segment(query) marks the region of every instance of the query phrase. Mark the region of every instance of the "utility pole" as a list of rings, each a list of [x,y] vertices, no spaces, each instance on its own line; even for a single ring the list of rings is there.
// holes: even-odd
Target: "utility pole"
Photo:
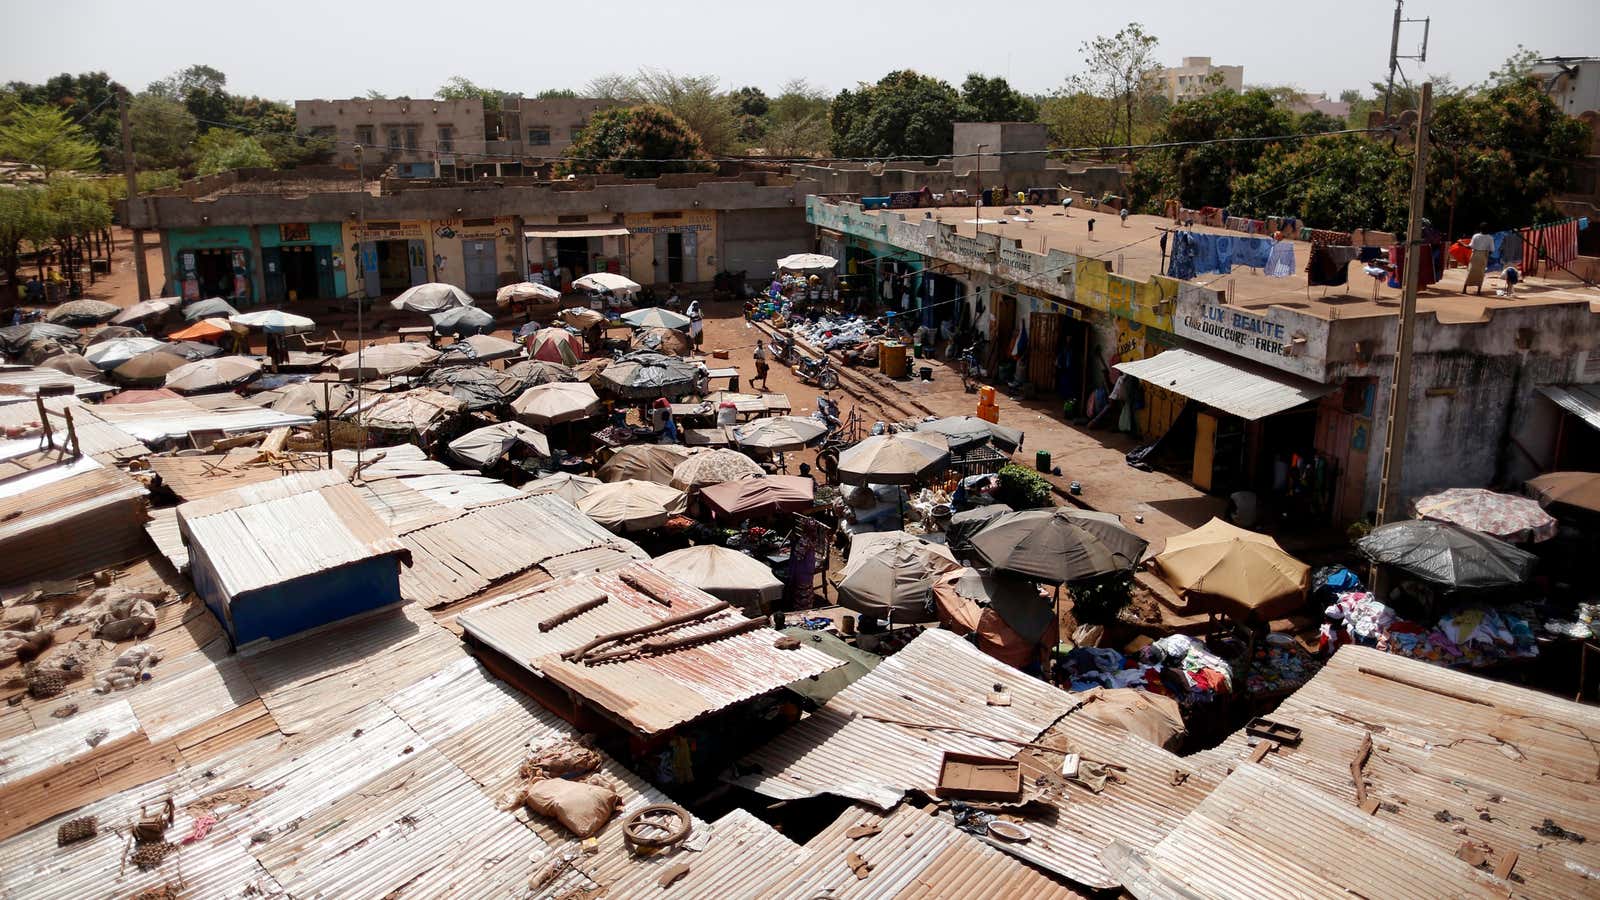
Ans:
[[[1395,76],[1397,72],[1399,60],[1404,59],[1425,62],[1429,35],[1431,28],[1431,17],[1422,19],[1404,19],[1402,15],[1403,0],[1396,0],[1389,59],[1389,72],[1384,101],[1384,117],[1386,124],[1392,112],[1392,95]],[[1417,55],[1401,56],[1398,51],[1399,47],[1400,30],[1403,24],[1418,22],[1424,23],[1424,32],[1421,46]]]
[[[1404,287],[1401,312],[1398,323],[1395,357],[1389,403],[1377,516],[1377,525],[1402,517],[1399,505],[1402,493],[1411,385],[1411,367],[1420,265],[1421,236],[1428,150],[1428,131],[1431,112],[1431,82],[1422,84],[1414,158],[1405,257]]]
[[[134,214],[134,209],[138,196],[135,161],[129,122],[128,93],[124,91],[119,94],[119,116],[127,195],[125,204],[130,221]],[[141,302],[151,299],[142,229],[132,227],[132,251],[134,259],[138,296]]]

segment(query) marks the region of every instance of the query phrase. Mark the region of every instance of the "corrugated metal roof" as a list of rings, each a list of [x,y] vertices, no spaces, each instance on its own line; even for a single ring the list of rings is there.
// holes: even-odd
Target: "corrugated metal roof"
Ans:
[[[1578,417],[1593,428],[1600,429],[1600,385],[1564,385],[1538,387],[1539,392],[1549,398],[1567,411]]]
[[[122,472],[87,456],[48,464],[25,474],[0,480],[0,585],[27,578],[57,577],[115,563],[140,555],[148,545],[144,530],[147,489]]]
[[[984,898],[1073,898],[1081,895],[984,844],[945,821],[909,806],[902,806],[888,815],[860,807],[850,809],[805,845],[806,859],[789,871],[767,872],[767,887],[755,896],[798,900],[866,898],[938,898],[942,900],[976,900]],[[846,834],[855,825],[875,825],[879,832],[853,840]],[[854,853],[871,867],[864,878],[858,877],[847,861]]]
[[[29,369],[0,369],[0,406],[23,400],[30,400],[36,396],[40,387],[46,385],[71,384],[76,396],[97,397],[117,391],[116,386],[88,380],[71,374],[48,368],[33,368]]]
[[[517,499],[474,509],[455,519],[406,532],[401,540],[411,553],[412,564],[401,572],[402,595],[432,608],[472,596],[499,580],[565,555],[602,547],[615,548],[631,556],[643,555],[634,544],[607,531],[565,500],[553,495],[528,495],[514,492]]]
[[[178,506],[179,525],[197,563],[203,557],[215,574],[229,597],[378,556],[405,553],[405,547],[370,510],[341,474],[333,470],[294,474],[242,487]]]
[[[614,857],[602,861],[595,874],[595,880],[606,887],[608,897],[625,898],[664,895],[677,900],[725,900],[754,897],[770,882],[774,873],[791,871],[807,858],[807,851],[745,810],[736,809],[704,827],[711,839],[701,852],[679,852],[648,857]],[[689,864],[689,872],[664,892],[657,882],[662,873],[679,862]]]
[[[307,416],[291,414],[253,405],[241,398],[235,406],[220,408],[205,408],[187,399],[162,399],[130,404],[102,405],[94,408],[97,416],[148,444],[183,439],[192,431],[220,431],[229,434],[268,430],[279,427],[312,424],[315,420]]]
[[[90,710],[51,726],[0,742],[0,789],[54,765],[70,762],[73,758],[89,754],[98,744],[123,738],[138,733],[140,726],[131,706],[125,701],[118,701]],[[102,731],[106,732],[92,744],[88,740]]]
[[[673,615],[713,605],[718,601],[699,589],[663,575],[645,562],[612,573],[573,576],[494,601],[459,615],[458,622],[467,633],[517,665],[569,689],[643,733],[655,734],[842,664],[809,646],[785,651],[774,646],[781,635],[765,627],[673,651],[593,664],[563,660],[559,653],[582,645],[597,635],[649,625]],[[731,608],[670,632],[675,638],[703,634],[745,619]],[[541,633],[539,622],[603,593],[609,600]],[[528,500],[560,500],[553,497],[532,497]]]
[[[1017,741],[1031,741],[1079,703],[1069,694],[987,656],[950,631],[929,630],[838,694],[818,711],[742,761],[740,769],[755,769],[758,773],[732,778],[733,782],[777,799],[796,799],[828,792],[888,809],[910,789],[933,794],[945,750],[1009,757],[1016,753],[1016,744],[934,729],[908,728],[875,720],[885,718],[924,724],[952,726]],[[1012,694],[1010,706],[990,706],[985,699],[998,682]]]
[[[55,413],[70,413],[81,452],[110,464],[147,455],[149,450],[141,441],[116,426],[101,420],[95,413],[96,408],[73,396],[45,397],[46,410]],[[34,427],[39,421],[37,402],[0,404],[0,428]],[[0,459],[44,449],[45,437],[41,434],[31,437],[0,441]],[[67,446],[67,428],[63,418],[51,416],[50,423],[58,447]]]
[[[1320,398],[1333,391],[1336,387],[1255,366],[1241,359],[1220,359],[1181,349],[1168,349],[1150,358],[1119,363],[1114,368],[1141,381],[1248,420],[1256,420]]]
[[[1229,893],[1350,895],[1361,893],[1431,896],[1478,893],[1488,884],[1501,895],[1564,897],[1593,895],[1600,868],[1600,782],[1600,708],[1357,646],[1346,646],[1309,682],[1271,713],[1272,719],[1303,730],[1300,744],[1269,754],[1259,766],[1249,765],[1250,739],[1241,732],[1187,761],[1229,775],[1192,817],[1148,855],[1148,867],[1200,894],[1216,894],[1215,884],[1229,885]],[[1491,870],[1509,851],[1517,850],[1516,884],[1499,882],[1453,859],[1460,844],[1471,841],[1488,846]],[[1364,738],[1371,738],[1373,751],[1363,770],[1369,796],[1384,805],[1373,815],[1358,814],[1350,766]],[[1583,843],[1542,837],[1535,830],[1547,820],[1591,838]],[[1204,845],[1204,872],[1192,854]],[[1340,848],[1364,847],[1354,858]],[[1164,896],[1158,892],[1134,891],[1139,896]]]
[[[175,507],[151,509],[145,529],[159,551],[178,571],[185,571],[190,563],[187,547],[183,544],[181,533],[177,521],[177,512]]]
[[[406,479],[388,478],[374,481],[365,480],[353,486],[372,511],[398,534],[446,521],[460,516],[463,511],[443,506],[426,495],[409,487]]]
[[[389,394],[364,394],[359,402],[353,401],[338,416],[355,421],[368,428],[415,433],[426,436],[444,422],[460,414],[465,408],[464,402],[452,396],[430,388],[416,388],[402,392]]]
[[[322,469],[324,457],[320,454],[285,452],[266,455],[256,448],[236,448],[225,453],[190,456],[151,456],[148,461],[151,469],[181,502],[202,499],[234,488],[279,478],[287,474]]]

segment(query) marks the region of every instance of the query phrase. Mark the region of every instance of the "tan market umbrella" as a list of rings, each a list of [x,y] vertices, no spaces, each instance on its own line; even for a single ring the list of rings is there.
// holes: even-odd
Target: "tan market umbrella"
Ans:
[[[84,327],[107,321],[120,313],[122,309],[112,304],[101,301],[88,299],[81,299],[61,304],[50,311],[45,317],[46,322],[71,327]]]
[[[440,352],[422,343],[405,342],[368,347],[356,353],[349,353],[334,360],[334,369],[342,380],[366,380],[411,374],[436,361]]]
[[[39,364],[41,368],[47,368],[86,379],[97,380],[105,373],[82,355],[77,353],[63,353],[45,360]]]
[[[763,469],[747,456],[737,451],[719,448],[696,453],[681,462],[674,468],[670,481],[671,485],[685,491],[690,491],[751,476],[759,476],[765,474]]]
[[[441,357],[441,363],[457,362],[468,360],[481,363],[519,357],[523,351],[522,346],[513,341],[487,334],[476,334],[455,342],[445,349]]]
[[[837,583],[841,605],[856,611],[902,623],[937,621],[936,613],[928,606],[935,578],[960,567],[947,548],[902,531],[857,534],[852,540],[849,557]]]
[[[525,493],[534,495],[547,494],[558,496],[575,505],[594,488],[604,483],[596,478],[564,472],[557,472],[524,485],[523,489]]]
[[[253,399],[269,408],[282,412],[319,417],[330,416],[342,410],[355,396],[355,389],[349,384],[323,381],[297,383],[256,395]]]
[[[161,316],[182,302],[176,298],[168,299],[154,299],[136,303],[120,311],[109,320],[112,324],[123,325]]]
[[[501,287],[496,293],[496,304],[502,307],[514,304],[550,302],[559,301],[562,296],[560,291],[547,285],[525,281]]]
[[[727,547],[715,545],[696,545],[664,554],[652,560],[652,565],[664,573],[694,585],[720,599],[757,613],[766,613],[783,594],[784,583],[774,575],[769,566],[745,554]]]
[[[560,320],[565,324],[577,328],[581,331],[586,331],[594,326],[604,324],[606,320],[605,316],[599,312],[591,309],[580,307],[574,307],[563,310],[560,314]]]
[[[1294,610],[1305,600],[1310,568],[1286,553],[1273,538],[1232,525],[1215,517],[1200,528],[1168,539],[1165,549],[1153,559],[1156,573],[1200,610],[1244,618],[1271,619]]]
[[[625,446],[619,449],[596,470],[596,476],[607,482],[619,482],[625,480],[646,481],[664,485],[671,485],[676,467],[688,457],[688,450],[677,445],[663,444],[642,444]]]
[[[746,518],[758,518],[782,512],[808,511],[815,503],[815,483],[812,479],[798,476],[760,475],[714,485],[702,489],[701,499],[714,515],[735,521]]]
[[[740,447],[749,447],[772,451],[798,451],[827,432],[827,426],[817,419],[795,416],[773,416],[753,420],[734,428],[734,440]]]
[[[1545,505],[1561,504],[1600,513],[1600,472],[1551,472],[1537,477],[1527,482],[1528,493]]]
[[[475,305],[474,299],[462,289],[452,285],[441,283],[427,283],[407,289],[390,302],[391,308],[429,314],[457,307],[470,307]]]
[[[118,381],[129,384],[163,384],[168,373],[189,363],[184,357],[158,349],[152,349],[130,358],[113,369],[111,373]]]
[[[925,476],[943,469],[949,462],[948,444],[944,436],[933,432],[902,432],[867,437],[841,453],[838,459],[839,480],[848,484],[913,484]]]
[[[192,362],[179,366],[166,374],[165,387],[186,394],[231,387],[244,383],[260,375],[262,368],[261,361],[252,358],[239,356],[226,356]]]
[[[610,530],[620,532],[645,530],[662,526],[673,515],[684,512],[687,507],[687,495],[676,489],[660,484],[630,479],[599,485],[578,501],[577,507],[595,521]]]
[[[511,403],[511,407],[518,419],[534,425],[544,425],[585,419],[599,412],[601,406],[598,396],[589,385],[579,382],[553,382],[534,386],[525,391]]]
[[[448,448],[452,455],[463,462],[481,469],[488,469],[519,445],[524,446],[536,455],[548,458],[551,454],[550,446],[544,435],[535,429],[516,421],[507,421],[473,430],[449,442]]]
[[[630,345],[632,349],[659,353],[664,355],[682,357],[691,355],[693,350],[691,340],[685,332],[665,327],[648,327],[635,332],[631,338]]]

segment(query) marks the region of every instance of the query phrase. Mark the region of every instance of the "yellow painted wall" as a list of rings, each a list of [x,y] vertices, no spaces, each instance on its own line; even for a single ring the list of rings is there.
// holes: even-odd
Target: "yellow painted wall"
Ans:
[[[461,219],[438,220],[430,224],[430,267],[434,280],[466,288],[462,246],[464,241],[495,241],[496,274],[517,272],[517,242],[521,240],[515,221],[511,216],[492,219],[492,224],[464,225]]]
[[[658,218],[656,213],[630,213],[625,215],[623,223],[630,231],[627,263],[629,277],[641,284],[653,284],[666,279],[664,265],[658,270],[655,264],[655,239],[657,234],[691,230],[696,234],[695,254],[697,266],[696,280],[710,282],[717,271],[714,262],[717,251],[717,216],[714,211],[686,210],[675,213],[676,218]]]
[[[1080,258],[1075,270],[1073,302],[1083,306],[1170,332],[1173,328],[1173,309],[1178,293],[1178,281],[1162,276],[1154,276],[1147,281],[1140,281],[1111,273],[1106,263],[1098,259]]]
[[[347,255],[346,271],[348,290],[353,293],[364,288],[362,265],[359,253],[359,244],[366,241],[397,240],[424,240],[427,256],[432,258],[433,232],[431,223],[425,220],[391,221],[369,221],[367,229],[362,230],[355,221],[345,221],[342,228],[344,249]],[[368,296],[376,296],[378,291],[374,288]],[[430,265],[430,280],[432,275]]]

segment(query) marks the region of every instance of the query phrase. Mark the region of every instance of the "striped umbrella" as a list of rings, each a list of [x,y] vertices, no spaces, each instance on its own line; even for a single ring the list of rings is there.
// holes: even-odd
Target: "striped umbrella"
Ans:
[[[532,359],[558,363],[569,366],[573,366],[583,359],[582,344],[578,336],[563,328],[547,327],[537,331],[528,340],[529,355]]]

